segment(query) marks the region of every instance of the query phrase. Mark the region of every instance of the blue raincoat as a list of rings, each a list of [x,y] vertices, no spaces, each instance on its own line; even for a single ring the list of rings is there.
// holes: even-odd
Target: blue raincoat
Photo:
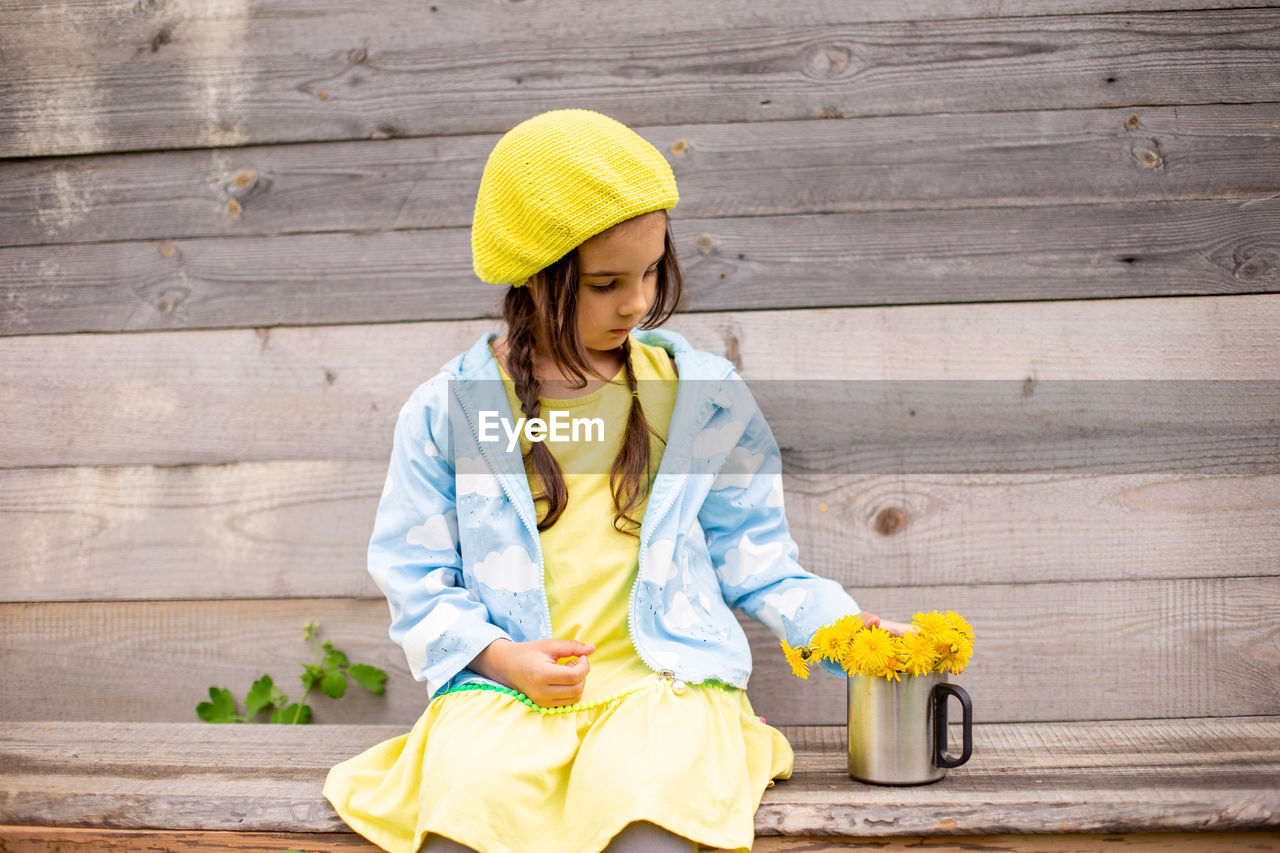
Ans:
[[[784,512],[779,449],[764,417],[730,361],[692,348],[682,336],[666,330],[635,331],[636,340],[666,349],[674,358],[679,381],[665,447],[641,525],[638,576],[631,593],[628,622],[635,651],[652,668],[689,683],[718,681],[745,689],[752,668],[748,641],[732,610],[740,609],[795,646],[806,645],[817,628],[860,610],[840,584],[802,570]],[[553,638],[534,505],[518,445],[508,452],[506,439],[480,441],[480,413],[493,411],[514,422],[488,333],[415,390],[398,415],[389,469],[368,551],[368,570],[390,603],[390,637],[404,648],[412,675],[425,683],[430,695],[471,682],[494,683],[466,667],[490,642],[503,637],[517,642]],[[836,665],[823,663],[834,674],[844,675]]]

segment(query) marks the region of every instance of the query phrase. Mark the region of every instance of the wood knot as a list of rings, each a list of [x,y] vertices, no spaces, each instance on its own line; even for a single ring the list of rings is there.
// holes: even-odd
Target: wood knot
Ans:
[[[728,335],[725,348],[726,358],[731,361],[736,369],[741,369],[740,343],[739,339],[735,333],[731,332]]]
[[[394,128],[384,126],[380,126],[370,133],[370,138],[375,140],[392,138],[394,134]]]
[[[1236,278],[1246,280],[1250,280],[1258,277],[1268,270],[1268,264],[1263,260],[1259,258],[1251,258],[1237,265],[1233,272]]]
[[[1131,130],[1135,129],[1139,126],[1140,118],[1138,114],[1134,113],[1134,114],[1129,115],[1125,122],[1126,129]]]
[[[152,53],[156,53],[163,46],[171,43],[172,39],[172,30],[168,25],[160,29],[152,39],[150,48]]]
[[[699,237],[698,243],[699,251],[703,254],[710,254],[714,249],[716,245],[716,242],[710,235],[704,234]]]
[[[1138,149],[1137,156],[1139,161],[1145,168],[1157,168],[1161,163],[1161,158],[1153,149]]]
[[[833,108],[822,108],[817,116],[821,119],[830,119],[842,117],[840,113]]]
[[[364,46],[350,50],[348,54],[348,60],[350,64],[355,65],[363,63],[367,58],[367,50]]]
[[[902,529],[906,522],[906,515],[904,510],[898,507],[889,507],[880,511],[875,518],[874,525],[876,531],[885,536],[890,536]]]
[[[321,100],[327,100],[328,95],[326,91],[322,90],[318,92],[318,98]]]
[[[675,155],[682,155],[686,153],[689,147],[687,141],[684,139],[677,139],[672,145],[670,150]]]
[[[803,71],[809,78],[817,80],[828,80],[837,79],[847,76],[851,69],[852,54],[849,48],[836,44],[825,43],[816,45],[808,51],[803,60]]]
[[[236,219],[241,216],[243,209],[240,203],[234,199],[228,200],[227,208],[229,215]]]
[[[245,170],[237,173],[232,180],[233,185],[239,188],[246,188],[252,185],[254,181],[254,172]]]

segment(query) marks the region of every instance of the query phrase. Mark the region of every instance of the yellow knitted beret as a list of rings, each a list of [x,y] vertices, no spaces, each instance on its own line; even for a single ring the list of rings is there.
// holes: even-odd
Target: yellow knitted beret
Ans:
[[[669,164],[657,149],[625,125],[596,111],[565,109],[542,113],[516,125],[499,140],[486,162],[477,198],[472,229],[473,268],[481,281],[519,286],[586,240],[623,221],[645,213],[674,207],[678,200],[676,182]]]

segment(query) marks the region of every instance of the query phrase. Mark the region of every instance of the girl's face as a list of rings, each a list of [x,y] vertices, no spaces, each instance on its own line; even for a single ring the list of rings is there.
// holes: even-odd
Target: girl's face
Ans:
[[[577,307],[578,330],[581,341],[587,350],[595,354],[616,350],[648,311],[655,298],[658,276],[657,270],[665,252],[666,211],[654,211],[620,223],[579,245],[578,256],[580,274]]]

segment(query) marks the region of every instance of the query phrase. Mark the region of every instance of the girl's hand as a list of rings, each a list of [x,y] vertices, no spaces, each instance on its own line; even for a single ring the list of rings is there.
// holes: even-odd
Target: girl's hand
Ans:
[[[595,645],[575,641],[551,639],[522,642],[498,639],[485,648],[469,665],[470,669],[488,678],[520,692],[540,706],[553,707],[573,704],[581,700],[589,667],[587,656],[595,651]],[[575,657],[576,661],[565,664],[557,663],[561,659]]]
[[[865,627],[872,627],[878,626],[887,631],[894,636],[902,636],[904,633],[917,631],[916,626],[906,623],[883,620],[875,614],[863,611],[857,615],[863,619]]]

